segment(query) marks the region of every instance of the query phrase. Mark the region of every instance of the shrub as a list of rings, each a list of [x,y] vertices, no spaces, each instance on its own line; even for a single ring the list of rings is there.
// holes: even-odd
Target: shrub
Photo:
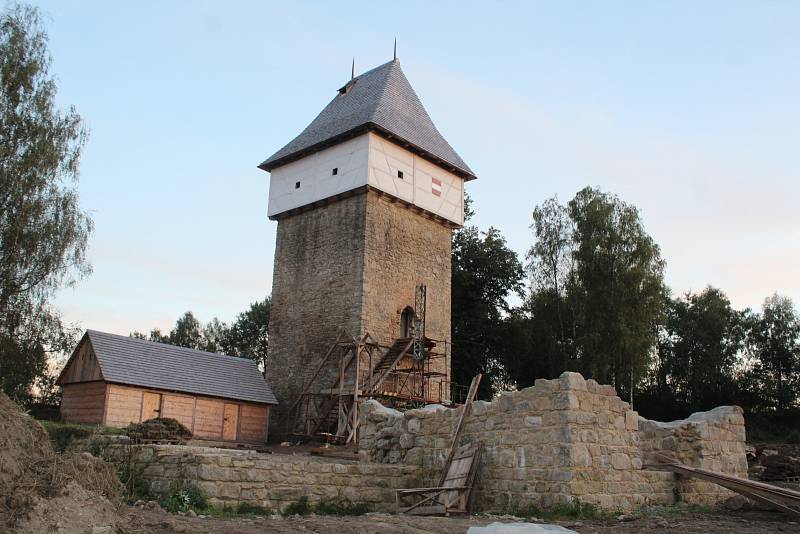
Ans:
[[[259,506],[246,503],[240,503],[236,510],[237,515],[247,515],[268,516],[272,514],[272,511],[266,508]]]
[[[76,439],[86,438],[93,434],[95,427],[91,425],[87,425],[67,423],[60,423],[49,421],[39,421],[47,431],[51,441],[54,447],[57,452],[62,452]]]
[[[167,497],[160,500],[160,506],[169,512],[185,512],[191,509],[201,511],[208,508],[208,504],[201,490],[194,486],[188,485],[184,485]]]
[[[296,501],[291,503],[283,510],[282,515],[286,516],[299,515],[303,516],[309,514],[312,510],[308,500],[308,496],[302,496]]]

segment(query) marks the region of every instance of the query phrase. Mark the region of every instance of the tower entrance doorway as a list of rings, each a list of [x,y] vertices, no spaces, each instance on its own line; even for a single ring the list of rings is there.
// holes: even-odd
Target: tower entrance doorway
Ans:
[[[413,330],[414,310],[410,307],[407,306],[401,313],[400,324],[400,338],[407,338],[413,336]]]

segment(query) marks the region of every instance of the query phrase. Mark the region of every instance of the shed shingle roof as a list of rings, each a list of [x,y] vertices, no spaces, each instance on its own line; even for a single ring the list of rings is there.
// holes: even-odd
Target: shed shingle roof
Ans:
[[[260,403],[277,404],[277,399],[259,371],[254,361],[246,358],[216,354],[87,329],[86,335],[91,343],[105,380],[111,382]]]
[[[438,131],[402,70],[398,60],[393,60],[356,77],[344,87],[312,122],[294,139],[258,166],[268,171],[327,146],[332,142],[370,130],[395,137],[400,141],[408,143],[411,148],[446,168],[452,168],[467,179],[475,178],[474,173]]]

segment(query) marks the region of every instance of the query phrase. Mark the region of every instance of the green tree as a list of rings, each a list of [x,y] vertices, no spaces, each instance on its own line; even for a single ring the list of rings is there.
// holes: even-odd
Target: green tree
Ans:
[[[191,311],[186,311],[184,315],[177,320],[175,326],[171,331],[168,337],[168,343],[174,345],[198,350],[202,350],[203,346],[203,340],[202,327],[200,321],[195,317]]]
[[[251,303],[247,310],[237,315],[236,319],[230,326],[216,317],[204,325],[192,312],[188,311],[176,321],[175,327],[166,335],[156,328],[147,334],[135,331],[130,334],[131,337],[211,352],[245,357],[255,360],[262,372],[266,375],[269,334],[268,330],[271,300],[269,296],[262,300]]]
[[[645,231],[636,208],[613,195],[591,188],[584,188],[569,203],[569,215],[575,226],[573,234],[575,271],[572,298],[575,316],[580,332],[576,341],[580,348],[588,373],[603,383],[612,383],[618,391],[630,393],[632,385],[645,373],[656,342],[657,326],[663,311],[663,296],[666,290],[663,280],[664,262],[661,258],[659,247]]]
[[[752,376],[756,376],[762,407],[784,411],[797,405],[800,395],[800,320],[791,299],[775,294],[764,301],[761,314],[754,322],[751,337],[751,353],[755,360]]]
[[[51,59],[47,48],[48,40],[38,9],[21,5],[14,5],[0,14],[0,387],[19,399],[27,396],[33,383],[46,372],[48,355],[67,350],[74,341],[71,331],[65,328],[57,313],[49,303],[55,292],[89,274],[90,265],[86,257],[86,248],[93,226],[91,219],[80,207],[77,185],[80,154],[88,135],[74,107],[62,112],[55,106],[56,83],[50,72]]]
[[[264,300],[252,303],[248,310],[239,314],[228,332],[227,343],[231,351],[230,353],[255,360],[266,378],[267,372],[267,358],[269,343],[269,324],[271,299],[268,295]]]
[[[652,387],[656,389],[658,402],[670,404],[682,416],[694,411],[710,409],[721,404],[731,403],[736,396],[736,376],[747,333],[749,310],[740,311],[734,310],[725,294],[719,289],[708,287],[702,292],[667,301],[666,318],[660,332]]]
[[[535,241],[527,256],[532,288],[524,308],[530,327],[531,348],[525,353],[515,355],[513,379],[520,385],[530,383],[540,372],[552,377],[564,370],[575,370],[604,383],[612,383],[624,396],[644,374],[649,364],[656,341],[657,325],[662,315],[665,290],[663,279],[664,264],[659,248],[645,231],[636,208],[613,195],[588,187],[578,192],[565,207],[554,198],[546,201],[534,210],[532,227]]]
[[[510,311],[506,299],[514,292],[521,293],[524,273],[516,254],[510,249],[497,229],[491,228],[485,232],[480,232],[476,226],[466,226],[453,234],[452,247],[452,292],[451,296],[452,348],[453,361],[458,363],[452,366],[452,381],[461,384],[468,384],[477,373],[484,373],[479,392],[483,398],[488,398],[494,389],[506,381],[502,363],[509,344],[503,328],[504,315]],[[471,214],[468,201],[467,214]]]

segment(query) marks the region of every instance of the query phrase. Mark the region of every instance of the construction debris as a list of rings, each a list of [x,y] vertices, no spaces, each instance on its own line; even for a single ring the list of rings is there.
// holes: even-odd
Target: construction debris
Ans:
[[[716,472],[677,463],[664,456],[658,457],[662,463],[647,465],[648,469],[670,471],[686,476],[693,477],[712,482],[776,510],[800,516],[800,492],[763,483],[740,478]]]
[[[131,423],[126,429],[126,434],[136,443],[150,443],[155,442],[160,443],[185,444],[188,439],[192,437],[192,433],[183,425],[175,419],[169,418],[154,418],[140,423]]]

